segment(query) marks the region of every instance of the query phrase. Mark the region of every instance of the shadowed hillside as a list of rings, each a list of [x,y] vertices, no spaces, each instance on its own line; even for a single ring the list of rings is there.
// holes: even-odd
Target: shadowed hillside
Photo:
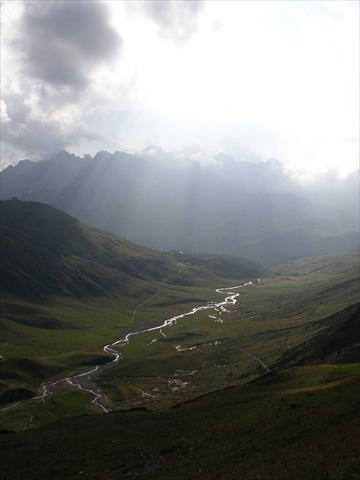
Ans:
[[[356,480],[360,472],[359,414],[360,376],[359,364],[338,366],[326,365],[293,368],[270,374],[255,383],[222,391],[162,412],[131,411],[96,417],[83,417],[66,421],[51,427],[15,434],[0,435],[4,468],[3,475],[6,480],[37,480],[51,477],[55,480],[65,478],[91,480],[139,478],[143,479],[180,480],[187,478],[203,480],[217,479],[230,480]]]
[[[360,304],[356,303],[320,321],[319,325],[324,328],[310,340],[286,353],[281,359],[279,363],[288,365],[292,364],[315,363],[329,362],[334,363],[360,362]]]
[[[165,281],[169,283],[191,285],[195,282],[200,283],[208,282],[210,278],[218,275],[227,278],[249,278],[258,274],[260,268],[250,261],[209,255],[189,256],[178,253],[167,254],[136,245],[113,235],[82,225],[79,221],[60,211],[43,204],[13,200],[0,203],[1,226],[1,246],[2,256],[0,268],[0,290],[4,293],[27,297],[42,297],[48,295],[84,297],[89,296],[99,296],[126,292],[130,283],[141,280],[150,281]]]

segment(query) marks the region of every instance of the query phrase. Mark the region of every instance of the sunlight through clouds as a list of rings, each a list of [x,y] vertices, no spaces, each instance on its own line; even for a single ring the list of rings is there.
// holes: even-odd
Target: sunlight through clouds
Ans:
[[[48,12],[41,17],[50,25],[60,15],[63,19],[77,11],[79,28],[70,40],[74,46],[72,59],[60,56],[66,45],[61,28],[52,33],[42,30],[51,39],[44,52],[35,54],[38,30],[21,29],[39,7],[38,2],[27,2],[25,10],[23,2],[4,2],[3,39],[5,53],[2,95],[11,124],[13,96],[31,108],[22,128],[30,128],[26,122],[48,115],[51,122],[66,115],[66,124],[79,131],[76,145],[63,127],[63,146],[79,153],[94,152],[102,146],[116,149],[141,150],[151,143],[159,143],[162,148],[177,150],[196,143],[208,154],[222,150],[227,139],[257,153],[262,158],[276,157],[293,171],[315,172],[335,168],[344,173],[357,168],[359,117],[359,27],[358,22],[359,6],[357,2],[295,2],[249,1],[171,2],[111,2],[92,2],[93,13],[85,16],[81,12],[81,2],[48,2]],[[41,62],[51,53],[51,48],[56,50],[60,62],[65,63],[66,78],[57,78],[56,67]],[[24,143],[17,145],[14,130],[5,142],[20,155],[27,153]],[[88,32],[87,23],[106,40],[92,42],[81,32]],[[15,87],[10,80],[19,71],[24,73],[22,84]],[[42,109],[44,95],[51,99],[52,108]],[[63,114],[66,103],[75,105]],[[94,139],[91,143],[91,131],[96,132]]]

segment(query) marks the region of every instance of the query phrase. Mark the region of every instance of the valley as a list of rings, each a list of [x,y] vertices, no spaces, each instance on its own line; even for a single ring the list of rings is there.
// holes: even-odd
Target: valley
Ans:
[[[2,227],[6,238],[16,227],[19,242],[4,244],[9,254],[1,264],[10,281],[2,284],[2,308],[0,444],[18,456],[20,448],[24,462],[17,468],[9,457],[10,478],[60,477],[51,465],[52,446],[47,460],[31,470],[34,477],[28,476],[27,462],[35,454],[33,444],[39,445],[55,432],[59,442],[67,429],[79,444],[65,447],[62,457],[72,478],[104,478],[100,465],[103,457],[113,451],[108,442],[121,446],[121,458],[128,458],[122,466],[112,460],[107,463],[110,478],[183,478],[184,472],[207,480],[209,471],[216,472],[227,457],[225,446],[230,444],[238,453],[239,463],[229,471],[221,467],[227,478],[253,478],[254,471],[281,479],[279,465],[264,454],[263,446],[269,441],[283,445],[285,438],[297,438],[302,427],[314,454],[314,462],[307,462],[310,477],[301,477],[298,461],[292,478],[312,478],[322,462],[320,452],[324,449],[329,468],[333,468],[330,459],[341,454],[341,463],[356,471],[357,465],[353,460],[357,443],[352,441],[348,452],[330,453],[334,442],[331,427],[322,415],[317,418],[311,412],[320,407],[324,411],[336,396],[336,404],[331,409],[333,417],[339,419],[344,436],[354,435],[358,408],[348,401],[357,387],[359,376],[359,256],[357,252],[304,258],[266,269],[247,260],[205,255],[190,255],[180,252],[163,253],[141,247],[88,227],[45,205],[14,200],[3,204]],[[86,455],[86,466],[78,467],[91,445],[91,435],[102,439],[94,461]],[[282,447],[282,462],[290,461],[295,450],[306,456],[302,440],[298,446]],[[320,449],[317,429],[327,429],[327,441]],[[63,290],[58,292],[52,270],[60,272]],[[76,451],[76,470],[72,469],[66,457]],[[22,290],[14,296],[15,278],[22,278]],[[126,425],[126,434],[112,430],[111,424]],[[43,257],[34,270],[40,238]],[[174,463],[182,465],[180,477],[171,472]],[[143,426],[141,437],[135,432],[138,421]],[[244,437],[237,441],[234,436],[237,431],[246,433]],[[204,440],[209,450],[200,453]],[[289,433],[281,433],[283,423]],[[301,414],[307,422],[301,427]],[[27,283],[31,271],[33,282]]]
[[[152,332],[159,332],[163,337],[168,338],[163,330],[173,325],[179,320],[190,315],[195,315],[198,311],[209,310],[214,310],[216,314],[227,312],[226,305],[234,305],[239,294],[234,291],[253,284],[251,281],[238,286],[217,289],[215,293],[222,294],[228,294],[224,301],[217,303],[209,302],[206,306],[195,307],[189,312],[183,313],[166,320],[160,325],[127,333],[124,337],[104,346],[103,351],[114,358],[104,363],[97,364],[86,371],[73,376],[69,376],[41,384],[40,393],[36,396],[32,397],[32,401],[37,400],[46,401],[49,397],[53,396],[58,388],[64,385],[70,385],[70,387],[86,392],[94,398],[90,402],[97,406],[105,413],[110,413],[104,404],[108,402],[100,389],[90,389],[88,385],[93,377],[100,375],[105,369],[107,370],[117,364],[122,357],[119,349],[129,344],[131,338],[143,335]],[[160,290],[137,306],[134,310],[131,323],[135,320],[135,315],[139,308],[162,291]],[[25,400],[20,400],[5,407],[1,410],[7,411],[11,408],[16,407],[23,404]],[[178,352],[190,350],[197,348],[196,346],[181,349],[180,345],[175,347]],[[175,388],[187,385],[179,380],[174,380]],[[259,359],[252,357],[262,365],[266,371],[269,371],[268,367]],[[222,319],[214,317],[218,321],[223,322]],[[153,344],[156,339],[151,341],[148,345]],[[214,346],[221,342],[215,341]],[[189,374],[197,373],[195,370]],[[144,396],[146,396],[146,392],[142,391]],[[167,383],[172,383],[169,379]]]
[[[0,480],[360,480],[360,300],[359,33],[360,1],[194,0],[0,0],[0,33]]]

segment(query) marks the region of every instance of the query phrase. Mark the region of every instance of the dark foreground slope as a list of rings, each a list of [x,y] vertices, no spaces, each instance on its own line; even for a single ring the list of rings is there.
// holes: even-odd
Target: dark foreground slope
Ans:
[[[285,353],[278,364],[295,364],[301,361],[303,363],[313,362],[322,363],[326,362],[337,363],[346,363],[360,360],[360,303],[356,303],[318,322],[319,326],[325,327],[319,333],[315,335],[308,341]]]
[[[204,480],[220,479],[233,480],[357,480],[360,473],[360,403],[360,362],[346,365],[308,365],[271,373],[254,383],[220,392],[163,412],[154,413],[137,411],[92,417],[84,417],[61,423],[53,427],[16,434],[3,434],[0,438],[4,480],[77,479],[115,480],[126,479],[146,479],[181,480],[185,478]]]

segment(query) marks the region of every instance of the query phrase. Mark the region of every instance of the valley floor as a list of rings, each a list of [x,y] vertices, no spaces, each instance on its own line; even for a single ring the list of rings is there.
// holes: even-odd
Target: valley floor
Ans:
[[[360,474],[360,351],[358,254],[352,254],[304,259],[271,269],[263,278],[234,291],[237,301],[221,305],[225,296],[231,297],[229,286],[222,291],[207,287],[136,284],[136,295],[122,298],[92,299],[86,302],[55,300],[40,305],[8,298],[2,314],[7,338],[0,367],[3,377],[2,392],[25,389],[36,393],[41,384],[71,373],[77,375],[109,360],[101,349],[112,339],[123,338],[129,332],[142,331],[121,348],[121,360],[88,380],[83,386],[100,390],[111,413],[103,415],[86,390],[79,391],[66,384],[54,389],[43,401],[30,399],[0,413],[1,426],[0,443],[4,478],[8,480],[77,479],[113,480],[131,478],[145,479],[254,480],[357,480]],[[165,320],[181,315],[166,328],[158,328]],[[43,320],[58,323],[62,327],[48,329]],[[195,315],[181,316],[199,306]]]

